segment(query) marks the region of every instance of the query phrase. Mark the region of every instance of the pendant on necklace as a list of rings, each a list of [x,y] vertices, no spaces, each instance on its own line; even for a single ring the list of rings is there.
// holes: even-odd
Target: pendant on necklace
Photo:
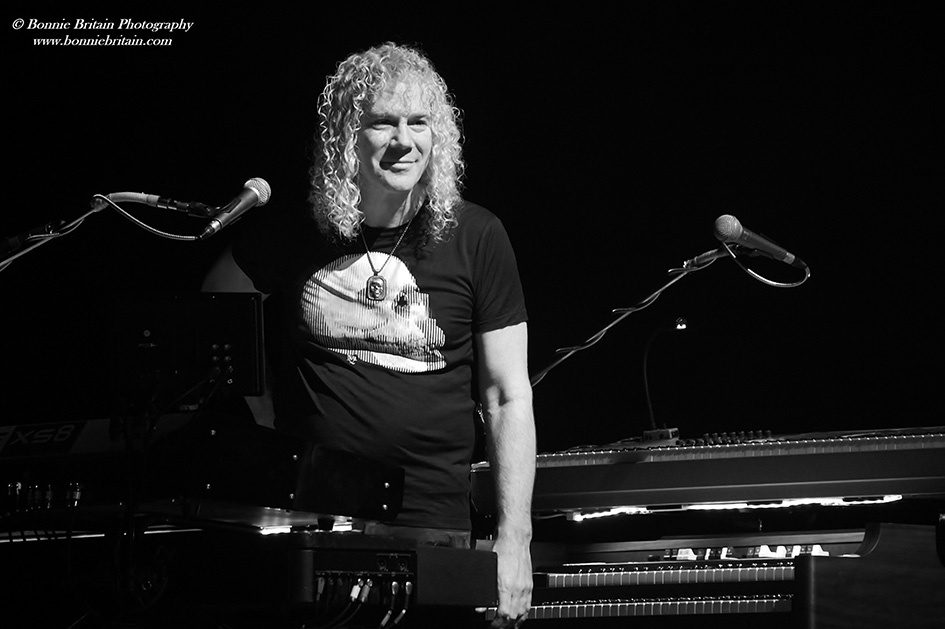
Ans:
[[[380,275],[374,274],[367,279],[366,284],[366,294],[368,298],[373,301],[382,301],[386,298],[387,292],[387,280]]]

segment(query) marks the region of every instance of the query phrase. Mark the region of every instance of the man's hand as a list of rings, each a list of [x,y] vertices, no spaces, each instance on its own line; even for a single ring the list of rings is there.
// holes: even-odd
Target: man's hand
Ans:
[[[499,598],[496,616],[491,626],[496,628],[509,627],[518,627],[525,619],[531,603],[532,583],[532,567],[528,540],[515,540],[510,536],[497,538],[492,549],[497,555],[498,594]]]

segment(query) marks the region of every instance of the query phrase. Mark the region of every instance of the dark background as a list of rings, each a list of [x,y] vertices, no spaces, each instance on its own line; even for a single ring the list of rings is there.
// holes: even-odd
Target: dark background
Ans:
[[[594,347],[556,367],[534,390],[541,451],[639,436],[648,424],[643,378],[643,350],[654,331],[682,315],[691,329],[657,337],[649,357],[649,379],[656,420],[694,438],[704,433],[759,429],[783,433],[919,426],[940,423],[937,400],[939,344],[936,313],[939,205],[931,196],[930,100],[941,69],[923,32],[931,17],[918,8],[841,2],[818,5],[725,4],[711,9],[661,3],[662,10],[614,14],[543,10],[526,16],[470,11],[462,18],[398,6],[334,10],[319,6],[291,16],[262,10],[216,15],[166,8],[105,14],[76,9],[62,15],[27,9],[6,12],[4,47],[6,196],[0,236],[10,236],[51,220],[72,220],[84,213],[93,194],[132,191],[223,205],[252,177],[266,178],[273,190],[271,203],[252,212],[277,212],[304,202],[316,97],[338,59],[386,39],[419,45],[430,55],[463,109],[468,169],[465,195],[501,216],[517,248],[530,314],[530,367],[534,373],[555,359],[555,348],[579,344],[612,320],[611,309],[634,305],[665,283],[668,269],[717,245],[712,224],[722,214],[734,214],[748,229],[768,235],[811,265],[811,280],[794,290],[764,286],[724,259],[672,286],[653,306],[626,319]],[[75,233],[39,248],[0,272],[0,340],[5,370],[0,387],[1,423],[43,422],[102,416],[113,393],[105,384],[112,300],[128,291],[195,292],[208,265],[249,219],[200,244],[153,237],[109,209],[89,217]],[[13,30],[12,19],[117,21],[123,19],[195,22],[189,33],[172,33],[172,47],[40,47],[34,37],[153,36],[146,32]],[[137,206],[127,208],[178,233],[197,234],[203,222]],[[794,269],[752,258],[745,262],[779,282],[801,279]]]

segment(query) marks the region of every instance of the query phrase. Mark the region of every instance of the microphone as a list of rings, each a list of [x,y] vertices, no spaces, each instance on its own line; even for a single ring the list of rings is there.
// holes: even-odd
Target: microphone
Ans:
[[[219,208],[214,217],[197,238],[201,240],[208,238],[239,218],[242,214],[254,207],[266,204],[271,196],[271,190],[269,184],[261,178],[253,178],[246,182],[241,193],[226,205]]]
[[[723,243],[730,243],[741,245],[798,268],[806,269],[807,265],[803,261],[779,246],[762,236],[745,229],[735,217],[730,215],[723,215],[716,220],[714,229],[716,238]]]

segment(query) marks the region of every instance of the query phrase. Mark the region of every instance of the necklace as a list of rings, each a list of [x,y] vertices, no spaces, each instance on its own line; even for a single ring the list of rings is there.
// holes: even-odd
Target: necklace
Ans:
[[[380,268],[375,268],[362,230],[360,234],[364,245],[367,259],[370,267],[372,271],[372,275],[367,279],[365,287],[367,297],[372,301],[383,301],[387,295],[387,280],[380,274],[386,266],[403,240],[412,222],[413,216],[407,224],[401,233],[397,241]]]

